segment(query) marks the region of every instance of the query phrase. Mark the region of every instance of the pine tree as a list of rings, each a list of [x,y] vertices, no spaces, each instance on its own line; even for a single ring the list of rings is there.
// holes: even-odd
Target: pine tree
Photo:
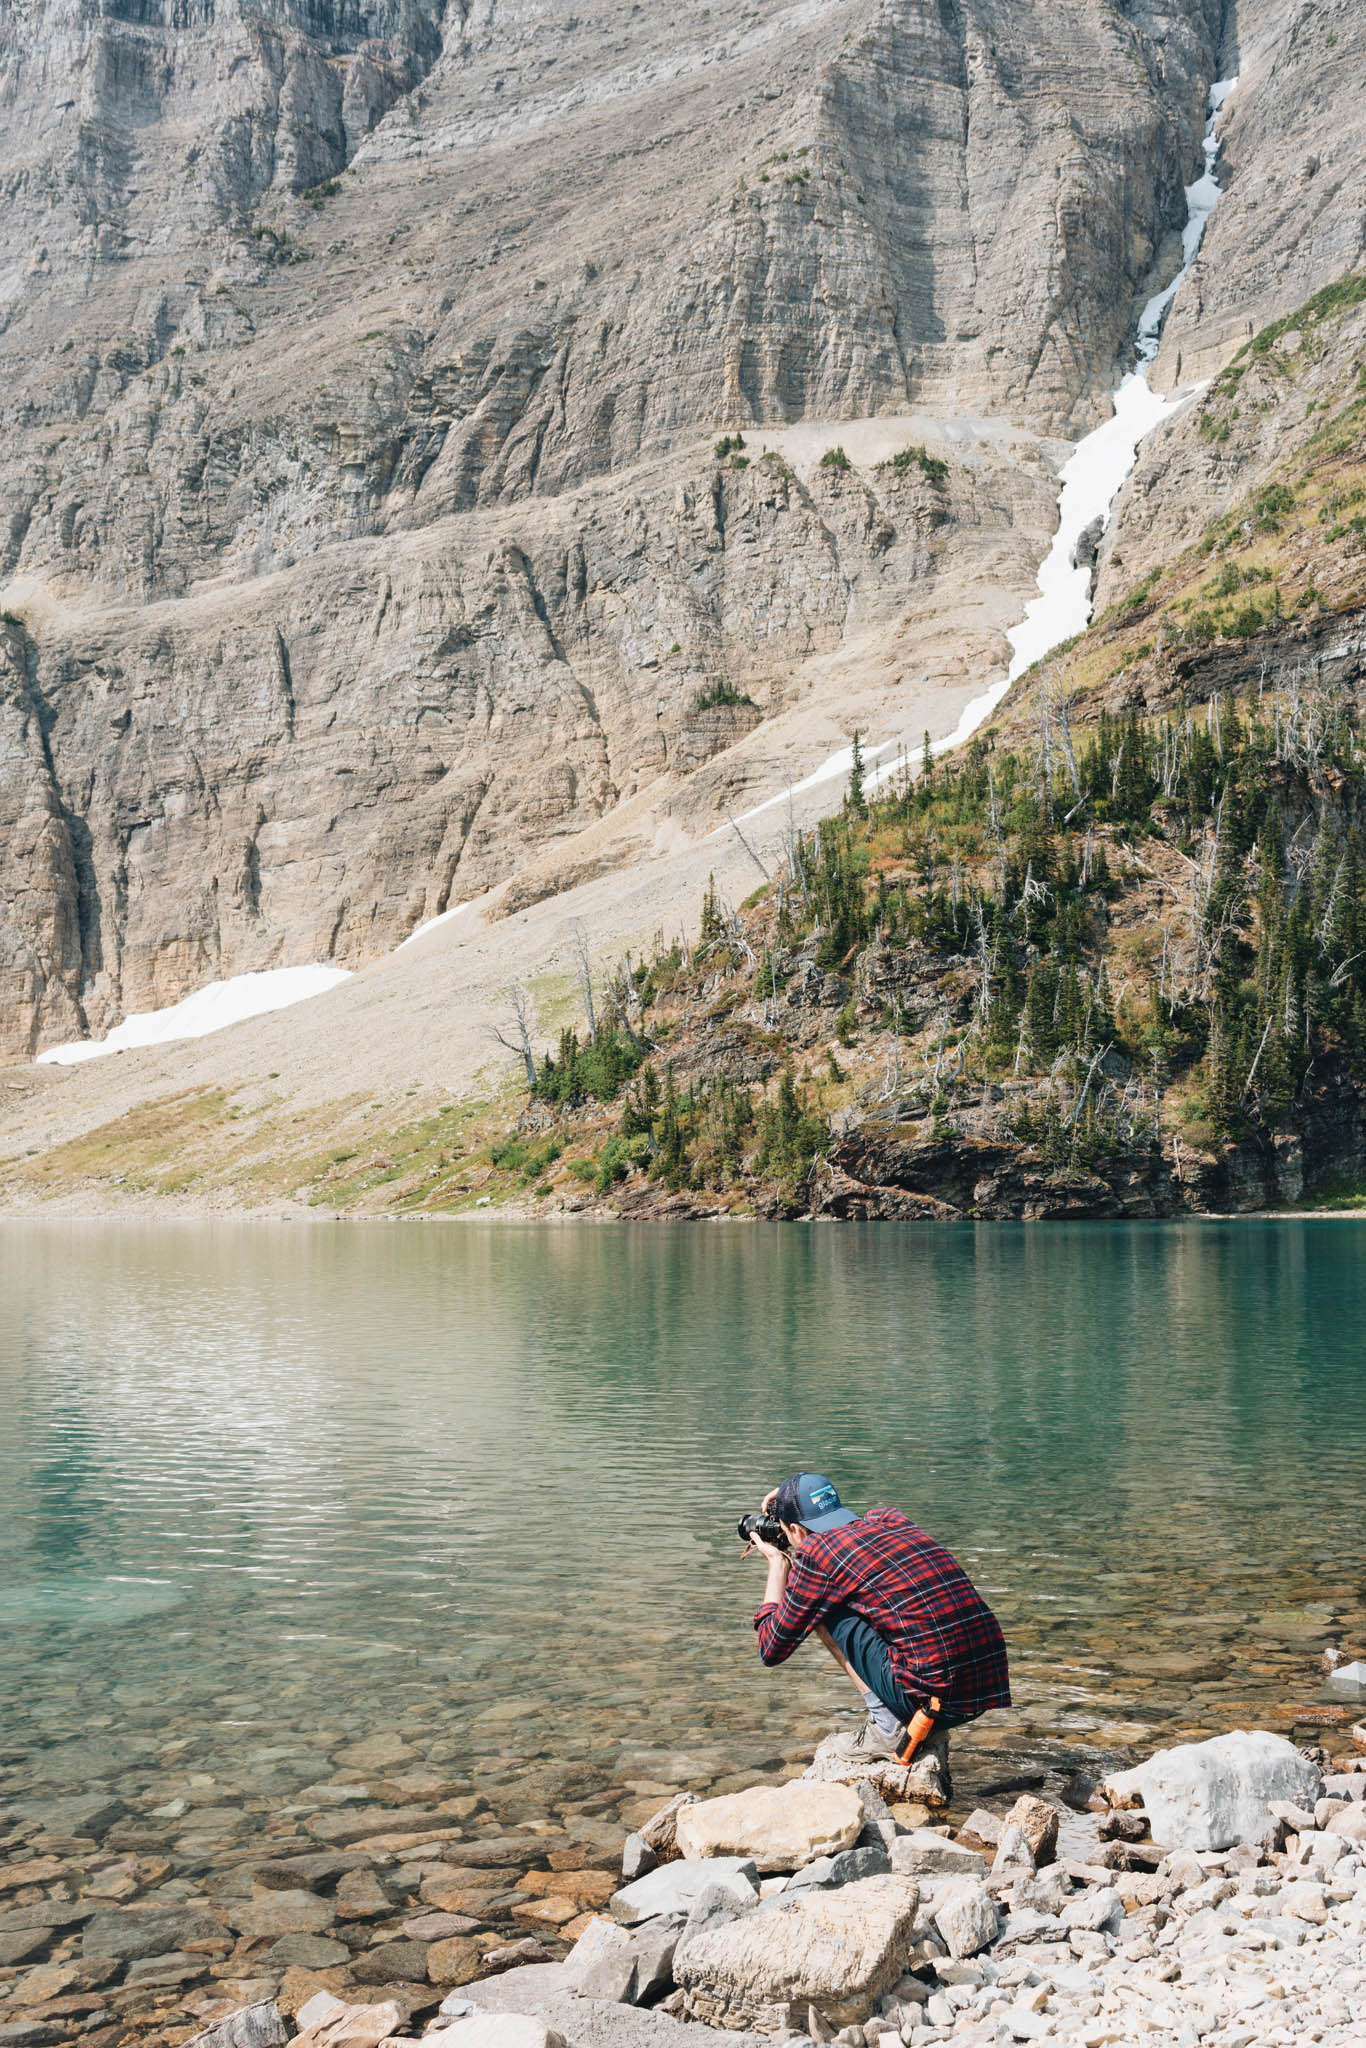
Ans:
[[[864,762],[860,733],[856,728],[852,738],[851,763],[846,800],[848,810],[860,816],[866,813],[866,801],[864,785]]]

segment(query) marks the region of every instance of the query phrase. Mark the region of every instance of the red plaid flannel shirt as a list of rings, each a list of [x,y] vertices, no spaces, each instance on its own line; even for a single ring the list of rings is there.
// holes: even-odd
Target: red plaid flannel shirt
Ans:
[[[886,1642],[893,1671],[903,1692],[919,1702],[935,1696],[963,1720],[1011,1703],[1006,1650],[1000,1626],[956,1560],[896,1509],[873,1509],[852,1523],[805,1538],[794,1558],[781,1604],[765,1603],[754,1616],[760,1655],[766,1666],[784,1662],[815,1627],[846,1607],[863,1617]]]

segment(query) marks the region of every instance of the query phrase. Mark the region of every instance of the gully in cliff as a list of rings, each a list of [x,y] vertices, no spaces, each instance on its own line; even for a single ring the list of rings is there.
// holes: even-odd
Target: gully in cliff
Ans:
[[[895,1508],[874,1508],[859,1516],[843,1506],[835,1486],[822,1475],[799,1472],[765,1496],[763,1517],[744,1516],[740,1533],[769,1562],[765,1597],[754,1618],[763,1663],[781,1664],[813,1631],[849,1676],[869,1709],[864,1728],[848,1741],[852,1760],[882,1758],[905,1764],[934,1737],[1011,1702],[1005,1644],[999,1624],[957,1561]]]

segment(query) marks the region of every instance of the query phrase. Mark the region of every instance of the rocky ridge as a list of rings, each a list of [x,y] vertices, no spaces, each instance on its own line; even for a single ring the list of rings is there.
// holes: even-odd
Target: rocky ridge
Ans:
[[[653,822],[714,823],[727,798],[811,765],[781,714],[804,697],[848,712],[866,683],[871,588],[877,660],[948,686],[989,673],[1047,535],[1046,480],[1027,444],[1096,418],[1140,299],[1170,268],[1220,38],[1248,46],[1239,163],[1249,180],[1274,158],[1275,94],[1298,93],[1302,123],[1326,134],[1315,235],[1221,209],[1227,252],[1198,273],[1204,335],[1255,243],[1266,260],[1240,305],[1274,314],[1350,259],[1353,122],[1341,114],[1356,26],[1341,8],[1306,32],[1286,7],[1223,10],[1207,0],[1115,10],[1083,0],[1057,7],[755,7],[726,33],[594,0],[568,24],[547,10],[270,6],[180,18],[159,7],[107,10],[90,36],[77,9],[54,0],[11,17],[0,62],[15,151],[3,237],[12,387],[6,600],[25,637],[12,655],[3,816],[11,822],[8,1051],[20,1056],[221,975],[303,957],[373,959],[415,924],[662,784]],[[840,509],[800,472],[804,502],[760,515],[733,471],[718,481],[697,458],[703,433],[906,412],[945,425],[990,413],[1027,429],[1015,473],[959,480],[947,526],[954,574],[926,577],[915,531],[877,489]],[[749,697],[774,747],[753,746],[749,718],[698,724],[692,705],[720,681]],[[629,832],[609,858],[640,859]]]

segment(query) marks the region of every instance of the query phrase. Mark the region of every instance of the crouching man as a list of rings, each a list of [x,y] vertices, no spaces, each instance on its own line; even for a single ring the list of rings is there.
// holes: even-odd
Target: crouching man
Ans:
[[[999,1624],[957,1561],[898,1510],[878,1507],[858,1517],[843,1506],[832,1482],[820,1475],[802,1472],[787,1479],[764,1499],[764,1509],[783,1525],[790,1551],[752,1537],[769,1566],[764,1599],[755,1616],[759,1653],[766,1666],[783,1663],[807,1635],[815,1633],[856,1685],[868,1709],[867,1721],[848,1745],[853,1756],[907,1760],[934,1735],[1011,1704],[1006,1649]]]

